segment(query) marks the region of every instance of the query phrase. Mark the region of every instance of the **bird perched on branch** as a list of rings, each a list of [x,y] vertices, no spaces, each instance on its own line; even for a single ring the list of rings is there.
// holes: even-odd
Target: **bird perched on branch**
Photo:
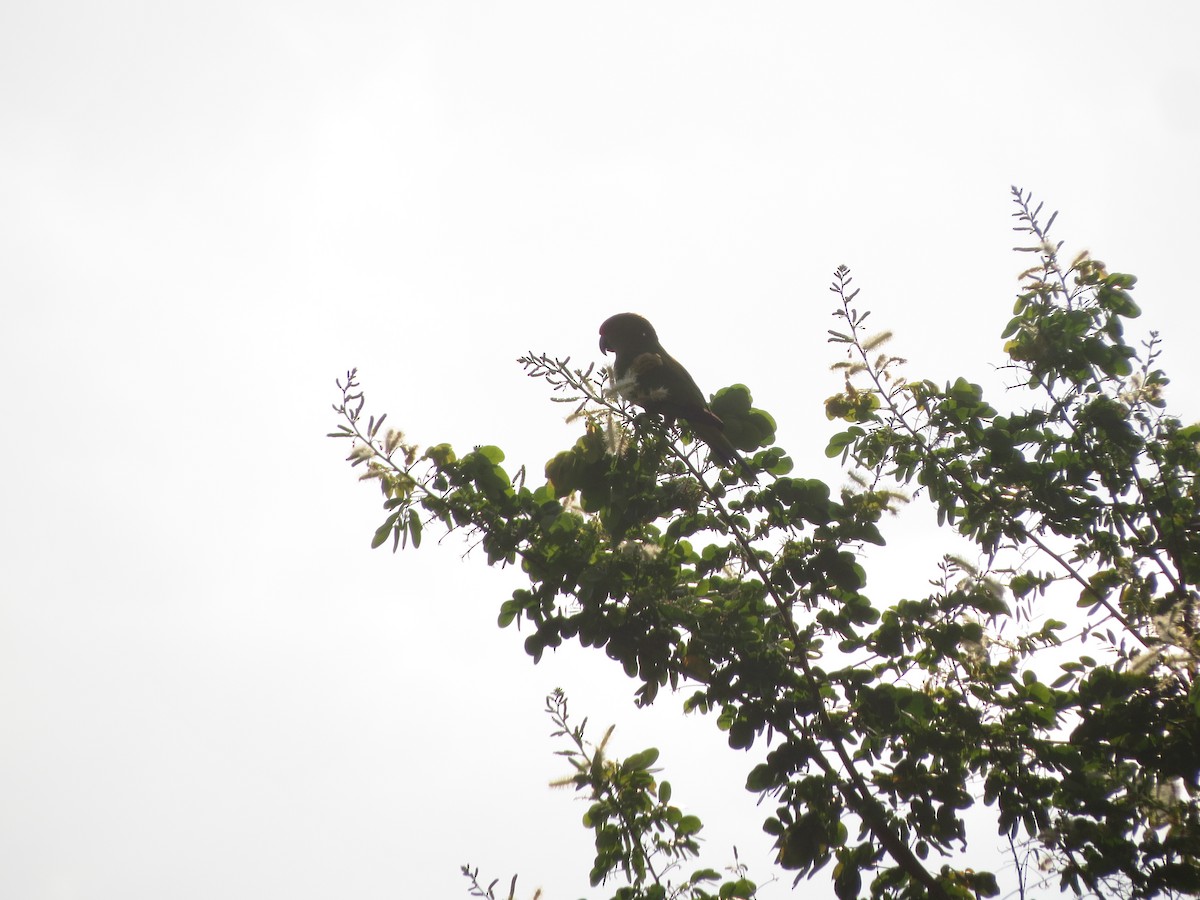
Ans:
[[[631,313],[622,313],[609,318],[600,327],[600,350],[606,354],[611,351],[615,353],[613,368],[614,386],[621,396],[651,413],[662,415],[669,420],[681,419],[686,421],[692,432],[709,446],[714,457],[726,467],[737,466],[748,481],[757,481],[757,477],[724,433],[724,423],[711,409],[704,395],[686,369],[662,348],[652,324],[642,316]]]

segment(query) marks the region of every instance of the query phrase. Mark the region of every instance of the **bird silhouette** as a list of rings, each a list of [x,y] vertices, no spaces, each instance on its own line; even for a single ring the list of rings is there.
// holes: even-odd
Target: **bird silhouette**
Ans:
[[[661,415],[670,420],[684,420],[695,435],[706,443],[717,460],[726,467],[738,467],[747,481],[757,481],[756,475],[725,434],[723,422],[710,408],[707,400],[687,370],[663,348],[651,323],[642,316],[632,313],[622,313],[608,318],[600,327],[600,351],[615,353],[613,366],[614,386],[621,396],[651,413]]]

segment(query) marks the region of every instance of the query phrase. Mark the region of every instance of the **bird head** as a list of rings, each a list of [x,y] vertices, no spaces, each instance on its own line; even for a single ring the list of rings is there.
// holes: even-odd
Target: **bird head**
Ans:
[[[626,349],[635,350],[652,347],[657,344],[657,335],[651,323],[642,316],[631,313],[622,313],[609,318],[599,328],[600,339],[599,346],[602,353],[617,352]]]

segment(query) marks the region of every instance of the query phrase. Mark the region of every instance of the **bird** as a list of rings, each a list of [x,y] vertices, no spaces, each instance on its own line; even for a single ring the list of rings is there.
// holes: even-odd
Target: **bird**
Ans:
[[[724,432],[724,423],[711,409],[704,395],[686,369],[663,348],[652,325],[645,317],[632,313],[620,313],[609,318],[599,327],[601,353],[614,352],[613,375],[614,387],[619,395],[652,414],[662,415],[669,420],[684,419],[694,434],[708,445],[714,457],[725,467],[738,467],[747,481],[756,482],[757,477],[745,459],[740,455]]]

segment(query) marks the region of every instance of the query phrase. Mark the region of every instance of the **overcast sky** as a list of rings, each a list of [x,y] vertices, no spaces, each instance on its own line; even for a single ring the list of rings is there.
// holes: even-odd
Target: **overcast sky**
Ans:
[[[1186,420],[1200,417],[1195,270],[1200,192],[1200,15],[1193,4],[1063,3],[760,3],[50,2],[6,3],[0,13],[0,273],[4,475],[0,506],[0,896],[20,900],[466,897],[461,862],[552,899],[610,896],[585,884],[592,850],[579,801],[546,785],[563,772],[541,704],[560,685],[598,734],[613,721],[618,755],[657,745],[677,802],[706,821],[708,865],[728,865],[734,842],[760,881],[772,874],[756,798],[740,788],[750,761],[728,751],[712,720],[682,717],[679,694],[636,712],[631,681],[601,656],[567,648],[534,667],[495,615],[517,580],[468,556],[458,538],[397,556],[368,549],[382,498],[342,462],[348,446],[328,440],[335,378],[357,365],[371,405],[422,445],[497,443],[534,474],[579,431],[513,361],[527,349],[594,361],[599,321],[620,310],[644,313],[705,390],[742,381],[775,417],[800,474],[842,481],[821,451],[831,430],[820,403],[839,386],[829,369],[830,273],[844,262],[914,377],[969,377],[991,387],[1016,284],[1008,186],[1018,183],[1060,210],[1058,236],[1139,277],[1140,326],[1164,333],[1170,402]],[[870,593],[881,602],[921,589],[941,551],[919,510],[870,567]],[[789,894],[787,877],[761,891],[765,899]]]

